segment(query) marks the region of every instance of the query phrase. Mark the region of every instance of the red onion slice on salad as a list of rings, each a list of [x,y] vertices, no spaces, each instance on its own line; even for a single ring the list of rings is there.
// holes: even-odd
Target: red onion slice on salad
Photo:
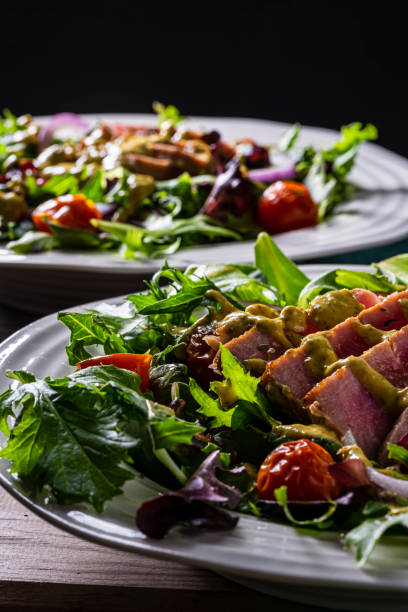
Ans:
[[[401,497],[408,498],[408,479],[400,479],[384,473],[368,465],[366,465],[358,458],[350,458],[338,463],[335,463],[329,466],[329,470],[332,476],[342,484],[350,489],[356,489],[360,487],[364,487],[371,484],[385,491]]]
[[[393,477],[386,474],[382,473],[375,469],[369,466],[364,466],[368,477],[372,484],[384,490],[405,498],[408,498],[408,480]]]
[[[68,138],[72,138],[77,140],[84,136],[88,132],[91,127],[90,123],[78,115],[73,113],[68,113],[64,112],[55,115],[45,124],[41,127],[38,138],[38,146],[40,151],[49,146],[55,138],[61,138],[61,140]]]
[[[294,179],[296,175],[296,169],[294,164],[290,164],[292,165],[282,168],[283,167],[271,167],[259,169],[255,169],[248,172],[248,177],[253,180],[265,183],[271,183],[275,182],[279,180],[287,180]]]

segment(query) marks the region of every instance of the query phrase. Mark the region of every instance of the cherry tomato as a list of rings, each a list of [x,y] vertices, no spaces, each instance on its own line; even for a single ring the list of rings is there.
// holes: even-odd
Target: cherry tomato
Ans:
[[[97,231],[90,223],[90,219],[100,219],[102,216],[96,207],[93,201],[89,200],[82,194],[78,194],[72,195],[68,194],[44,202],[34,209],[32,215],[32,219],[37,229],[46,232],[51,233],[50,227],[46,222],[46,220],[56,224],[75,229],[93,231]]]
[[[87,359],[76,364],[78,369],[83,369],[91,366],[106,365],[113,365],[117,367],[135,372],[140,376],[141,381],[140,390],[145,391],[149,386],[149,375],[152,358],[151,354],[116,353],[110,355],[100,356]]]
[[[268,455],[259,469],[257,480],[257,490],[260,499],[269,500],[275,500],[274,490],[284,485],[287,487],[287,499],[293,501],[310,501],[337,498],[341,492],[341,486],[330,474],[328,466],[334,462],[329,453],[321,446],[307,439],[300,439],[281,444]]]
[[[258,203],[257,219],[259,226],[270,233],[278,233],[298,229],[304,227],[316,225],[318,216],[318,207],[312,199],[308,190],[303,184],[292,181],[277,181],[271,185],[265,190]]]

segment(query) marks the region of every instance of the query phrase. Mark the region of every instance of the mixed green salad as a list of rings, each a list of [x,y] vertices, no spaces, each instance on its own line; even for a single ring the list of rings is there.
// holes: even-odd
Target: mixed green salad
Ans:
[[[17,474],[32,495],[46,488],[50,500],[62,504],[88,503],[101,513],[107,501],[120,494],[124,483],[143,474],[169,491],[135,509],[137,527],[149,537],[160,538],[173,528],[233,529],[243,512],[259,519],[288,522],[313,532],[326,530],[340,533],[343,544],[354,549],[359,563],[363,564],[384,532],[403,533],[408,526],[408,306],[408,254],[377,263],[371,273],[338,269],[311,280],[281,252],[265,232],[256,239],[254,266],[192,266],[183,273],[165,264],[147,284],[146,292],[129,296],[120,304],[102,304],[93,310],[61,312],[57,318],[71,331],[71,342],[66,348],[68,363],[77,370],[61,379],[39,379],[27,370],[7,371],[14,384],[0,396],[0,428],[9,440],[0,453],[11,461],[11,471]]]
[[[154,104],[159,119],[156,125],[128,125],[105,122],[92,122],[72,113],[59,113],[42,126],[28,114],[17,118],[8,110],[0,120],[0,242],[17,253],[38,252],[56,248],[71,249],[106,249],[119,251],[126,258],[166,256],[181,248],[214,242],[255,238],[260,228],[272,234],[310,226],[322,221],[342,202],[354,195],[356,188],[347,179],[355,160],[360,142],[377,138],[375,126],[355,123],[342,127],[338,141],[325,150],[299,144],[300,125],[296,124],[274,145],[259,144],[244,134],[240,141],[226,142],[218,131],[192,130],[176,107]]]

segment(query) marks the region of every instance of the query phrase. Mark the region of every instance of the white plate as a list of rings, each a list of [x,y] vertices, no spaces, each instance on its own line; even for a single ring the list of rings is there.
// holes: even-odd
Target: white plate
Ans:
[[[46,503],[44,498],[31,498],[18,480],[9,473],[8,460],[0,459],[0,483],[13,495],[33,511],[50,522],[74,534],[106,545],[156,557],[164,558],[204,567],[229,575],[249,586],[290,599],[299,600],[328,607],[362,610],[384,610],[384,600],[397,611],[406,609],[405,598],[408,591],[408,560],[406,538],[388,538],[386,543],[378,546],[365,570],[358,569],[350,552],[343,550],[335,534],[321,534],[317,537],[303,534],[291,527],[242,515],[236,529],[230,532],[204,533],[193,536],[184,535],[175,529],[162,541],[148,539],[138,531],[134,523],[135,510],[140,501],[156,495],[159,487],[145,478],[126,483],[124,494],[107,504],[105,512],[99,515],[82,507],[66,507]],[[3,373],[7,368],[32,370],[37,376],[64,376],[72,370],[67,364],[64,348],[68,340],[68,330],[57,321],[55,315],[49,315],[22,329],[0,345],[0,366]],[[307,275],[314,276],[334,267],[321,265],[303,267]],[[3,376],[0,381],[0,393],[7,388],[8,380]],[[0,445],[4,445],[5,437],[1,436]],[[362,270],[361,266],[347,267]],[[110,302],[119,302],[119,297]]]
[[[356,166],[351,173],[351,180],[367,191],[351,202],[339,206],[335,215],[319,226],[284,233],[276,236],[276,242],[288,256],[298,261],[386,244],[408,236],[408,161],[376,144],[364,143],[359,152]],[[0,298],[4,303],[39,312],[48,312],[65,306],[134,290],[133,280],[152,275],[162,264],[162,260],[125,261],[113,253],[87,251],[83,252],[71,252],[55,251],[37,254],[17,255],[0,247],[0,280],[5,290],[1,292]],[[240,118],[194,117],[189,124],[219,130],[227,140],[251,137],[264,144],[274,143],[289,125],[268,121]],[[216,263],[223,261],[234,263],[250,263],[253,259],[253,240],[242,242],[203,246],[182,250],[168,258],[171,265],[183,268],[189,264]],[[339,136],[335,131],[319,128],[303,127],[300,143],[328,146]],[[101,119],[129,123],[155,123],[154,115],[139,115],[107,114],[103,115],[84,115],[90,119]],[[47,286],[55,288],[46,303],[41,299]],[[92,273],[92,287],[89,286],[89,273]],[[39,279],[43,288],[36,287]]]

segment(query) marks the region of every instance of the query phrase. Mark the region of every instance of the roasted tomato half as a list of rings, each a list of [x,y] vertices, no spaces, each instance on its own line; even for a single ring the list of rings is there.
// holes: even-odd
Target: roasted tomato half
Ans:
[[[96,231],[89,221],[92,219],[100,219],[102,216],[96,207],[93,201],[89,200],[82,194],[78,194],[72,195],[68,194],[44,202],[34,209],[32,215],[32,219],[37,229],[45,232],[52,233],[47,221],[60,225],[74,229]]]
[[[80,362],[76,364],[78,369],[83,369],[91,366],[106,365],[113,365],[120,368],[132,371],[138,374],[141,380],[140,389],[145,392],[149,385],[149,375],[152,358],[152,354],[116,353],[113,354],[91,358]]]
[[[282,486],[287,486],[287,498],[291,501],[311,501],[333,499],[337,498],[341,493],[341,486],[330,474],[328,466],[334,462],[329,453],[321,446],[307,439],[301,439],[281,444],[268,455],[259,469],[257,480],[257,489],[259,498],[265,500],[275,500],[274,490]]]
[[[307,188],[301,183],[293,181],[277,181],[271,185],[265,190],[258,203],[257,217],[257,221],[260,227],[270,233],[279,233],[314,225],[317,223],[318,215],[318,206],[313,200]]]

